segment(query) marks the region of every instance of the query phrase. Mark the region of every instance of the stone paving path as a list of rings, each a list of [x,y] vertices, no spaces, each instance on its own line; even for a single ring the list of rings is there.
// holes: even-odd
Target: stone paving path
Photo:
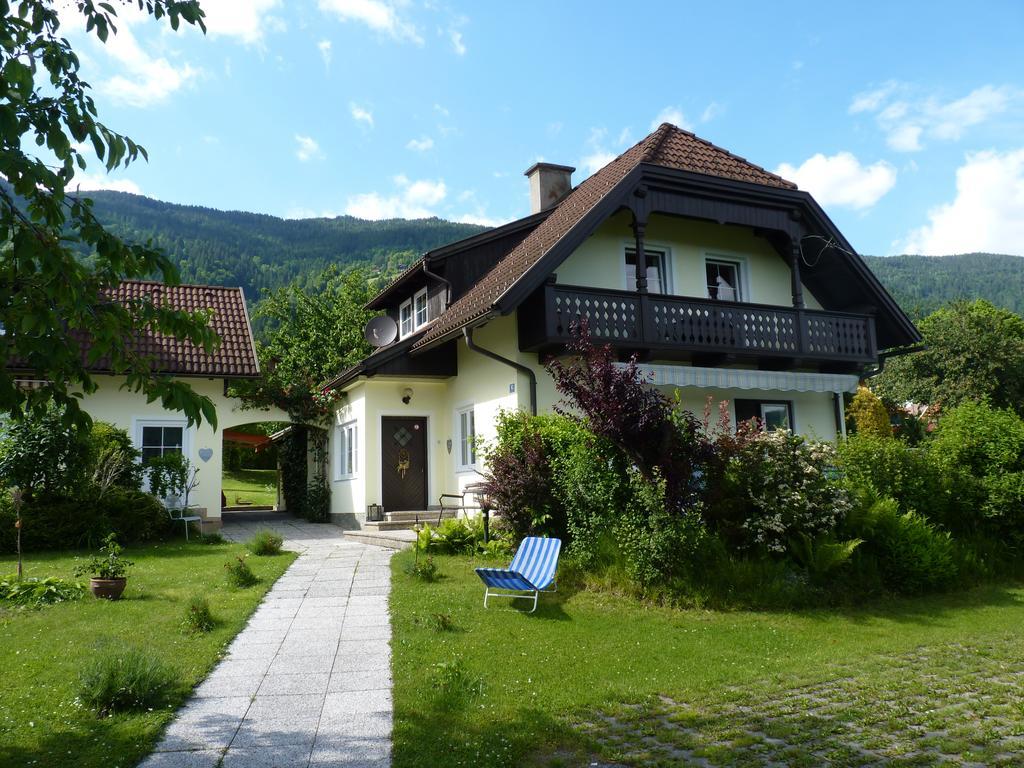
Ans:
[[[229,647],[227,656],[197,689],[192,699],[180,710],[153,754],[144,760],[139,768],[385,768],[390,765],[392,714],[388,603],[390,550],[344,540],[339,528],[290,519],[226,524],[222,534],[234,540],[247,540],[256,530],[274,528],[286,538],[285,548],[302,553],[269,592],[246,626]]]

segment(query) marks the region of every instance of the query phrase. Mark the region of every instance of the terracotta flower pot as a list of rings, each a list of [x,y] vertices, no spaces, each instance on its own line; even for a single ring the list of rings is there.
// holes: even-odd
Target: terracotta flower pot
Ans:
[[[119,600],[126,586],[126,578],[120,578],[110,579],[90,578],[90,590],[95,597],[111,600]]]

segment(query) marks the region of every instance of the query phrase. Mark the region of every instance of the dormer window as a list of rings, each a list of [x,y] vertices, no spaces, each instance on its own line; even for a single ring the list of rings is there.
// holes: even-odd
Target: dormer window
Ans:
[[[399,320],[400,334],[403,338],[410,335],[427,324],[429,320],[428,303],[428,294],[427,289],[423,288],[412,297],[401,304],[399,310]]]
[[[414,322],[417,329],[425,325],[428,321],[428,314],[427,291],[425,288],[415,294],[413,302],[414,306]]]
[[[413,329],[412,318],[412,300],[407,300],[401,304],[399,312],[400,318],[400,333],[403,338],[411,334]]]

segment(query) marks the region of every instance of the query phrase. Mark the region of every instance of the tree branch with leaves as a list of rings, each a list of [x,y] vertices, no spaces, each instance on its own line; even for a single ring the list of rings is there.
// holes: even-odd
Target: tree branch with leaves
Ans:
[[[50,403],[57,405],[69,422],[88,423],[89,417],[79,406],[80,395],[96,391],[97,383],[90,372],[100,360],[130,391],[143,393],[149,401],[160,400],[164,407],[184,412],[190,423],[216,422],[215,406],[185,383],[161,373],[134,344],[140,333],[155,332],[186,341],[211,352],[219,342],[203,313],[177,311],[147,299],[113,301],[110,294],[125,279],[154,278],[177,284],[179,274],[170,259],[152,244],[126,243],[105,229],[93,213],[92,201],[76,193],[75,174],[88,166],[83,147],[89,147],[109,171],[149,157],[141,145],[100,123],[88,83],[80,77],[80,61],[66,38],[61,36],[57,2],[42,0],[0,1],[0,353],[0,410],[19,420],[26,412],[45,413]],[[197,0],[126,0],[176,31],[183,22],[206,30]],[[116,31],[116,10],[110,3],[77,0],[63,5],[61,12],[76,11],[86,20],[86,29],[104,43]],[[38,381],[33,388],[19,387],[18,378]],[[80,257],[82,250],[92,254],[87,260]]]

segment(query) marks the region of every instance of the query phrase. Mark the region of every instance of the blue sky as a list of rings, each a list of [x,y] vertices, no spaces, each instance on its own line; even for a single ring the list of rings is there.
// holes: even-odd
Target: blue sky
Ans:
[[[576,182],[649,132],[658,122],[668,119],[811,190],[860,253],[943,253],[979,250],[1024,254],[1024,2],[827,3],[817,2],[622,3],[572,2],[459,3],[430,0],[205,0],[209,33],[178,32],[125,10],[117,38],[105,47],[85,37],[68,14],[65,30],[82,54],[84,77],[93,84],[102,119],[147,146],[151,160],[104,178],[98,164],[83,175],[82,188],[113,186],[168,201],[297,217],[349,214],[370,218],[437,216],[493,224],[528,214],[528,189],[522,172],[538,159],[577,166]]]

